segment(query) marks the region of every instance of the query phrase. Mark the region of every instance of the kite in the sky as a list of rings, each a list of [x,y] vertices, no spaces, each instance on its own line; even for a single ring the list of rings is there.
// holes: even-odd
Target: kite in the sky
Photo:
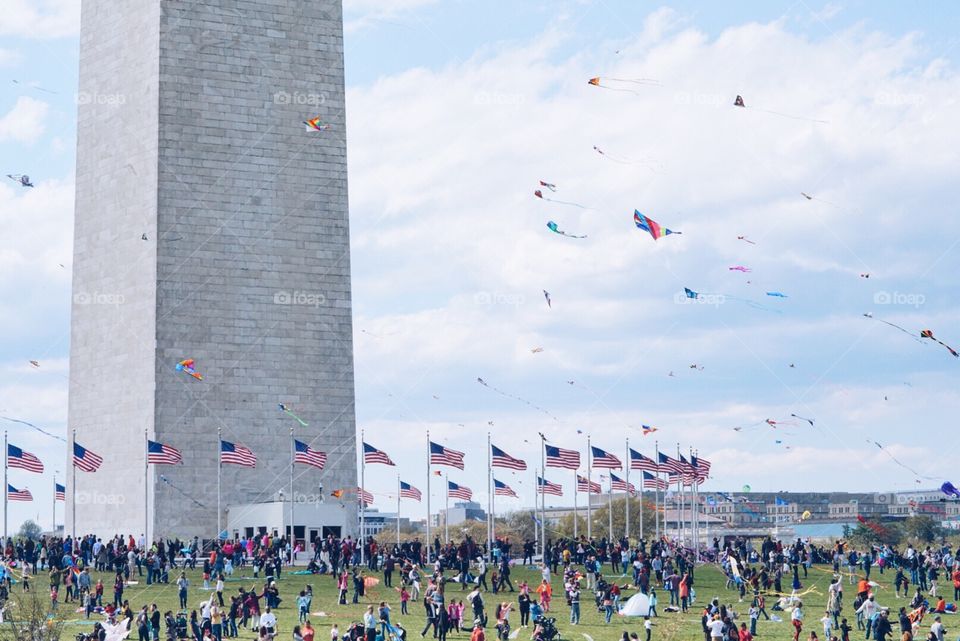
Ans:
[[[772,427],[776,427],[778,423],[778,422],[772,419],[767,419],[764,421]]]
[[[704,370],[704,366],[695,363],[688,366],[690,367],[688,368],[693,369],[698,371],[702,371]]]
[[[646,231],[652,236],[655,241],[663,236],[673,234],[682,234],[682,232],[674,231],[661,226],[655,221],[642,214],[636,209],[633,216],[636,226],[640,229]]]
[[[551,183],[546,182],[540,179],[539,184],[539,185],[546,188],[552,192],[556,192],[557,190],[556,185]]]
[[[538,347],[531,348],[531,353],[535,354],[540,353],[544,351],[543,347],[538,346]]]
[[[737,239],[746,242],[750,244],[756,244],[754,241],[750,240],[744,236],[737,236]]]
[[[551,297],[548,291],[543,289],[543,293],[546,301],[548,305],[548,308],[552,308],[552,302]]]
[[[639,96],[637,91],[625,87],[615,86],[611,86],[611,84],[615,85],[620,84],[628,84],[648,86],[661,86],[660,82],[654,79],[641,78],[633,79],[609,78],[593,77],[588,80],[588,84],[600,88],[616,91],[632,93]]]
[[[641,425],[641,429],[644,436],[646,436],[653,433],[654,432],[658,431],[658,428],[652,426],[646,425]]]
[[[573,202],[569,201],[565,201],[549,198],[544,196],[542,190],[535,190],[534,196],[548,202],[572,206],[583,209],[590,209],[590,208],[578,203]]]
[[[948,345],[936,338],[931,330],[925,329],[920,332],[920,336],[934,341],[938,343],[942,346],[946,348],[954,357],[960,357],[960,353]]]
[[[479,376],[477,382],[488,389],[502,396],[519,401],[545,414],[554,420],[559,422],[559,419],[547,410],[523,398],[503,391],[489,384]]]
[[[280,410],[294,419],[302,426],[306,427],[309,424],[300,418],[288,407],[281,403],[278,406]]]
[[[861,273],[860,276],[862,278],[869,279],[870,277],[870,273]]]
[[[559,229],[557,223],[553,221],[549,221],[547,224],[548,229],[557,234],[576,239],[583,239],[588,237],[585,235],[573,235]]]
[[[8,174],[7,177],[8,177],[24,187],[29,187],[31,188],[35,186],[30,180],[29,176],[24,174]]]
[[[952,483],[948,481],[943,483],[940,488],[943,493],[949,496],[960,498],[960,491]]]
[[[195,363],[194,359],[184,359],[176,364],[176,371],[183,371],[197,380],[203,380],[203,376],[195,370]]]
[[[924,476],[920,474],[915,470],[902,462],[898,459],[882,445],[878,442],[867,439],[867,442],[875,445],[897,465],[910,472],[916,477],[927,480],[935,480],[935,477]]]
[[[318,115],[317,117],[304,121],[306,131],[322,131],[330,129],[331,125],[328,123],[324,123]]]
[[[795,414],[791,414],[790,416],[807,422],[812,426],[814,426],[814,420],[800,416]]]
[[[781,313],[780,311],[763,305],[752,300],[735,297],[719,293],[713,293],[697,292],[684,286],[684,293],[686,298],[696,300],[709,300],[710,296],[716,298],[716,305],[727,300],[741,302],[757,309],[777,313]]]
[[[868,520],[861,515],[856,516],[857,521],[865,526],[875,533],[879,536],[886,536],[887,532],[886,528],[872,521]]]
[[[26,83],[22,83],[14,78],[12,82],[18,85],[22,85],[41,92],[55,95],[58,93],[56,91],[48,90],[44,88],[40,87],[38,83],[34,81]]]
[[[772,292],[766,292],[766,295],[771,297],[788,298],[788,296],[780,292],[774,291]]]
[[[29,361],[32,366],[36,368],[39,368],[40,366],[39,362],[35,360],[31,360]]]
[[[919,338],[912,332],[900,326],[885,320],[878,318],[874,317],[873,313],[868,312],[863,314],[864,317],[875,320],[882,323],[886,324],[910,336],[915,342],[923,343],[923,341]]]
[[[825,124],[828,124],[828,121],[821,120],[787,114],[770,110],[753,107],[748,107],[745,103],[741,95],[737,95],[733,104],[736,107],[747,109],[747,108],[792,119]]]
[[[632,159],[607,152],[594,145],[593,149],[600,155],[616,163],[626,165],[642,165],[655,172],[657,167],[663,167],[660,163],[655,161],[642,159]]]
[[[739,265],[734,266],[728,267],[728,270],[733,271],[738,271],[744,273],[748,273],[752,271],[751,269],[745,266]]]

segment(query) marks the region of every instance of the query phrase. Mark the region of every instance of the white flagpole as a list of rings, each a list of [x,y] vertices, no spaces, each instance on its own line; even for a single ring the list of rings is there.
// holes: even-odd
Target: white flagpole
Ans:
[[[661,522],[659,511],[660,504],[659,503],[659,487],[660,483],[659,470],[659,453],[658,442],[655,440],[655,461],[656,465],[655,478],[655,509],[654,513],[655,517],[655,534],[658,541],[660,540],[660,520]]]
[[[608,541],[611,549],[614,541],[613,522],[613,515],[612,517],[614,496],[612,476],[612,470],[609,474],[609,485],[608,508],[608,521],[609,537]]]
[[[592,540],[592,457],[591,440],[588,434],[587,439],[587,493],[588,497],[587,508],[588,512],[587,519],[587,537],[588,541]]]
[[[578,493],[577,488],[577,477],[578,473],[577,470],[574,470],[574,481],[575,479],[574,488],[574,538],[576,541],[579,537],[578,532],[578,516],[577,497]]]
[[[144,473],[144,544],[146,545],[149,540],[149,509],[148,505],[149,497],[148,487],[149,469],[149,441],[147,429],[144,429],[144,454],[145,458]]]
[[[397,478],[398,483],[397,508],[397,517],[396,521],[397,533],[396,539],[397,547],[399,548],[401,543],[400,540],[400,527],[401,519],[400,515],[401,505],[401,483],[400,476],[398,473]]]
[[[429,565],[430,555],[430,551],[432,544],[430,537],[430,523],[431,519],[430,504],[430,478],[431,474],[430,463],[430,445],[429,430],[426,433],[427,446],[426,469],[426,505],[427,509],[426,530],[426,546],[427,550],[426,561]]]
[[[74,460],[75,446],[75,429],[71,430],[70,457],[72,474],[71,472],[71,538],[75,543],[76,537],[76,465]]]
[[[534,477],[534,483],[533,485],[535,494],[534,499],[534,504],[532,512],[532,516],[534,523],[535,549],[540,546],[540,529],[537,525],[538,505],[539,496],[538,498],[539,487],[537,479],[537,471],[534,467],[533,471]]]
[[[218,463],[217,488],[217,527],[216,540],[219,540],[222,529],[221,523],[222,513],[221,508],[222,478],[222,427],[218,427],[217,435],[218,433],[217,456]]]
[[[488,444],[487,448],[488,460],[488,476],[487,480],[488,486],[488,503],[487,526],[487,537],[488,535],[487,545],[488,559],[492,561],[493,557],[494,523],[494,495],[492,465],[492,450],[491,435],[488,430]]]
[[[361,487],[358,493],[360,512],[360,540],[359,544],[361,552],[361,566],[365,561],[365,505],[363,499],[363,493],[365,490],[365,452],[361,460]],[[364,430],[361,428],[361,443],[365,442],[364,434]],[[361,445],[361,450],[364,448]]]
[[[630,493],[630,464],[629,437],[626,438],[625,479],[626,484],[625,515],[625,538],[629,546],[630,530],[630,501],[632,497]]]
[[[684,539],[685,524],[684,507],[684,491],[682,466],[681,462],[681,471],[678,475],[678,480],[677,484],[680,500],[680,509],[678,513],[678,542],[681,543]],[[679,443],[677,443],[677,460],[680,461],[680,454]]]
[[[448,474],[444,472],[445,498],[444,532],[444,539],[443,544],[445,545],[449,540],[449,531],[448,527],[449,513],[449,483]]]
[[[293,424],[291,422],[290,431],[290,451],[291,455],[290,468],[290,499],[291,503],[290,508],[290,562],[293,566],[296,546],[295,521],[295,508],[296,498],[294,492],[294,477],[295,453],[296,449],[295,444]]]
[[[56,535],[56,496],[57,492],[56,471],[53,478],[53,483],[54,489],[52,507],[52,527],[51,531]]]
[[[544,564],[546,563],[546,546],[545,523],[545,500],[546,494],[538,481],[536,488],[540,495],[541,509],[541,559]],[[545,473],[545,445],[546,441],[545,437],[541,432],[541,460],[540,481],[546,484]]]
[[[8,496],[9,492],[8,477],[8,458],[9,450],[7,432],[5,429],[4,434],[4,545],[6,545],[8,541]]]

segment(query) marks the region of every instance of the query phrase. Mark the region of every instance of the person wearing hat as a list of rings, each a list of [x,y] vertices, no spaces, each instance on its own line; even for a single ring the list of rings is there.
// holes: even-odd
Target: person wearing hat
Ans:
[[[474,627],[469,641],[485,641],[485,635],[483,626],[482,622],[479,618],[474,620]]]

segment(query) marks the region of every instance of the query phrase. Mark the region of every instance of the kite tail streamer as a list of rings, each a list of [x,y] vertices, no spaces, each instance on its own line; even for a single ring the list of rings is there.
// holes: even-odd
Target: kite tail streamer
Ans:
[[[590,208],[578,203],[567,201],[565,201],[544,197],[543,196],[542,200],[558,204],[572,206],[586,210]]]
[[[15,423],[22,424],[27,426],[45,435],[55,439],[63,442],[67,442],[65,438],[55,435],[33,424],[26,421],[11,418],[3,416],[0,416],[0,419]]]
[[[960,353],[959,353],[951,347],[938,339],[934,336],[931,330],[922,330],[920,335],[924,338],[927,338],[936,342],[945,348],[955,357],[960,357]]]
[[[477,382],[489,389],[500,395],[523,403],[538,411],[539,411],[553,419],[555,421],[559,422],[558,418],[547,410],[523,398],[503,391],[489,384],[478,376]]]
[[[206,505],[205,505],[177,486],[172,483],[166,476],[160,474],[159,478],[161,481],[182,495],[196,505],[204,509],[208,509]]]
[[[791,119],[824,124],[829,124],[829,121],[822,120],[799,116],[787,114],[780,112],[750,106],[745,108],[751,109],[755,111],[758,111]]]

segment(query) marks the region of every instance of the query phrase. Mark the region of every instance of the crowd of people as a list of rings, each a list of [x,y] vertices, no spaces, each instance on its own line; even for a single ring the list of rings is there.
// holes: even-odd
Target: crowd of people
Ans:
[[[862,632],[865,640],[889,641],[897,628],[902,641],[915,641],[927,617],[933,617],[923,641],[944,641],[943,615],[957,611],[946,599],[960,600],[960,558],[947,546],[897,549],[891,546],[872,546],[857,550],[842,540],[827,548],[799,540],[786,545],[767,536],[756,548],[743,539],[715,540],[697,559],[695,552],[667,539],[634,542],[561,538],[547,541],[543,558],[534,558],[534,544],[529,540],[515,546],[507,539],[496,540],[491,550],[469,538],[443,544],[436,538],[428,547],[416,539],[387,545],[331,535],[313,541],[304,572],[337,586],[337,604],[368,604],[362,618],[342,632],[334,625],[331,639],[404,640],[408,634],[398,620],[422,609],[425,624],[419,634],[445,641],[448,635],[469,633],[472,641],[517,638],[517,627],[527,630],[532,641],[551,641],[559,636],[558,624],[579,626],[585,608],[593,608],[608,625],[630,594],[644,595],[646,611],[642,612],[645,640],[650,641],[654,620],[663,613],[687,613],[697,606],[705,641],[754,641],[759,621],[790,622],[794,641],[801,641],[809,609],[803,605],[811,572],[830,573],[827,601],[818,630],[808,630],[806,641],[849,641],[854,630]],[[220,641],[250,630],[261,641],[272,641],[278,632],[276,609],[282,604],[278,581],[299,552],[284,539],[265,535],[232,541],[211,542],[170,540],[150,544],[120,535],[106,541],[94,537],[9,541],[5,544],[5,578],[16,577],[23,592],[33,591],[40,575],[49,579],[51,609],[68,602],[88,617],[103,615],[90,641],[104,641],[106,628],[125,619],[140,641],[179,640]],[[161,612],[155,602],[132,607],[123,591],[132,581],[175,585],[180,609]],[[726,585],[737,601],[723,604],[718,596],[701,606],[696,605],[695,579],[699,564],[714,562],[726,576]],[[314,641],[315,631],[310,621],[313,589],[310,584],[292,598],[299,622],[290,632],[294,641]],[[367,589],[382,580],[382,585],[397,592],[400,612],[396,615],[386,599],[370,604]],[[262,586],[225,591],[225,580],[241,568],[263,582]],[[192,586],[186,570],[199,570],[207,596],[194,610],[189,607]],[[895,612],[880,603],[879,579],[891,582],[893,598],[906,600]],[[512,576],[516,565],[534,568],[539,580]],[[0,602],[7,598],[12,582],[1,581]],[[847,610],[844,588],[853,597]],[[105,586],[103,574],[114,577]]]

